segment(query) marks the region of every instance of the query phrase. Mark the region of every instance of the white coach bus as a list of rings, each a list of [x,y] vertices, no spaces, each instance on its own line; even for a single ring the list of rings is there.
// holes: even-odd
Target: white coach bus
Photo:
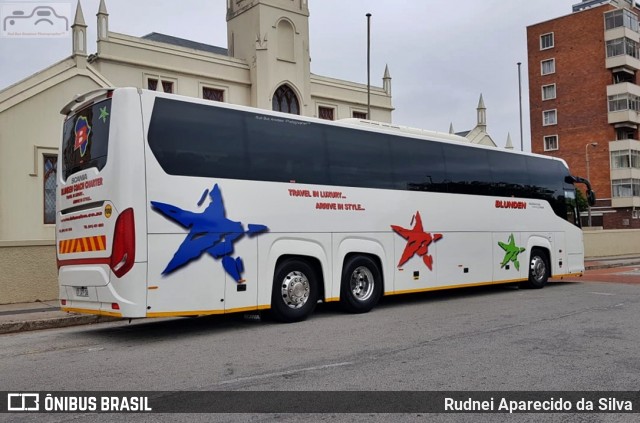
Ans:
[[[466,144],[461,137],[354,120],[333,122],[131,88],[97,90],[77,97],[61,111],[65,118],[57,177],[57,256],[62,310],[131,318],[205,315],[270,309],[283,322],[304,320],[319,302],[339,302],[349,312],[368,312],[382,296],[481,285],[517,283],[541,289],[550,277],[582,274],[584,267],[583,239],[576,208],[574,183],[589,182],[572,176],[563,160]]]

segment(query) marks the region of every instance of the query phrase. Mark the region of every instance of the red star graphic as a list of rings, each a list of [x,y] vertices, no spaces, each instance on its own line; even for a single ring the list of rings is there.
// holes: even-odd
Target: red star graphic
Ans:
[[[433,265],[433,257],[428,254],[428,248],[431,243],[437,241],[444,236],[441,234],[433,234],[424,232],[421,217],[418,211],[416,212],[415,219],[415,226],[411,229],[406,229],[399,226],[391,225],[391,228],[402,237],[408,241],[397,267],[399,268],[415,255],[421,256],[426,266],[431,270]]]

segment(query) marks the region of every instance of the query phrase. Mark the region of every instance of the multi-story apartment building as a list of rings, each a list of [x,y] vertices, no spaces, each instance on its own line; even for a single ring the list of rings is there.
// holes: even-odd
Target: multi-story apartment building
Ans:
[[[640,228],[640,143],[639,139],[640,113],[640,35],[638,21],[640,10],[633,0],[584,0],[574,6],[571,14],[527,27],[528,66],[532,152],[565,158],[574,174],[590,178],[599,199],[591,211],[592,226],[601,226],[607,229]]]

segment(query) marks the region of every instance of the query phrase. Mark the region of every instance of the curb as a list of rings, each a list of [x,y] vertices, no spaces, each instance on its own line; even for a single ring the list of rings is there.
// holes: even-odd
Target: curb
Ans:
[[[89,315],[72,315],[68,316],[46,319],[20,321],[0,323],[0,334],[5,334],[18,332],[39,330],[66,327],[115,321],[121,319],[113,317]]]
[[[584,270],[592,270],[607,269],[620,267],[633,266],[640,265],[640,261],[630,261],[628,262],[623,262],[604,264],[595,264],[590,266],[586,265]]]

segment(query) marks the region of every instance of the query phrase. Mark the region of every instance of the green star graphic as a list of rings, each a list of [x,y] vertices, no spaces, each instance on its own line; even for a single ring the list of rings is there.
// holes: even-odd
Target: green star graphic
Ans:
[[[102,123],[106,123],[107,118],[109,115],[106,105],[104,107],[99,109],[100,113],[99,119],[100,119],[104,122]]]
[[[499,246],[506,252],[503,260],[501,263],[501,268],[504,268],[509,262],[513,262],[516,270],[520,270],[519,269],[520,264],[517,258],[519,254],[525,251],[525,248],[515,246],[514,236],[512,233],[509,238],[509,242],[510,243],[506,244],[502,242],[498,242]]]

